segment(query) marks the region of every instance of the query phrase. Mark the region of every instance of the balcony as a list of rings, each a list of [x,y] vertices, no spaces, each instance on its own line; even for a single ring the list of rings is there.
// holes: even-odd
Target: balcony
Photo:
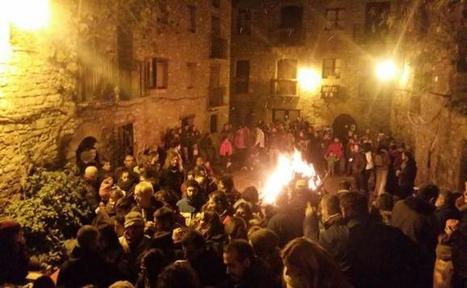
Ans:
[[[273,96],[279,96],[294,97],[298,96],[297,81],[296,79],[272,79],[271,86],[271,91]]]
[[[226,90],[226,88],[224,87],[217,87],[213,88],[209,88],[209,93],[208,106],[210,107],[214,107],[223,106],[224,104],[224,97]]]
[[[227,59],[227,40],[222,38],[218,36],[212,36],[211,38],[210,57],[210,58],[217,59]]]
[[[272,35],[273,41],[276,45],[283,46],[300,46],[304,45],[304,39],[305,34],[302,28],[278,28],[277,30],[273,31]]]

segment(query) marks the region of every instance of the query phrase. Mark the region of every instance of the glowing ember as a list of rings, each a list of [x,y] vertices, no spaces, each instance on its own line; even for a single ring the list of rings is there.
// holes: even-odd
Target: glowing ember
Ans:
[[[292,155],[284,154],[279,155],[276,168],[270,175],[261,191],[262,195],[261,196],[263,203],[268,204],[275,203],[278,196],[289,183],[298,175],[303,178],[308,179],[308,186],[312,191],[316,190],[321,183],[321,180],[319,176],[316,172],[313,165],[304,161],[300,152],[296,150]]]

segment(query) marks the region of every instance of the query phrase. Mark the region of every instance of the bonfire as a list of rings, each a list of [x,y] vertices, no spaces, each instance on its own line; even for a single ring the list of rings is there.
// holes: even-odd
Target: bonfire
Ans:
[[[316,191],[322,183],[322,181],[311,163],[307,163],[302,157],[301,153],[296,150],[291,154],[279,154],[277,161],[277,165],[268,177],[264,185],[261,190],[261,199],[264,204],[274,204],[282,191],[297,177],[302,178],[307,180],[308,186],[312,191]]]

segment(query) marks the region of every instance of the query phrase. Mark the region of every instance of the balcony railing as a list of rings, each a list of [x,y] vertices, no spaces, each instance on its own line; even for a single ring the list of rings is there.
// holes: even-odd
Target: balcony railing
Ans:
[[[271,83],[272,92],[273,96],[298,96],[297,81],[296,79],[273,79]]]
[[[226,59],[227,57],[227,40],[222,38],[218,36],[212,36],[211,39],[210,57],[212,58],[219,59]]]
[[[208,103],[209,107],[213,107],[222,106],[224,105],[224,97],[226,89],[225,87],[216,87],[214,88],[209,88],[209,96]]]
[[[277,30],[273,31],[272,35],[273,39],[273,42],[277,44],[275,45],[288,46],[299,46],[304,45],[304,39],[305,34],[303,29],[299,28],[278,28]]]

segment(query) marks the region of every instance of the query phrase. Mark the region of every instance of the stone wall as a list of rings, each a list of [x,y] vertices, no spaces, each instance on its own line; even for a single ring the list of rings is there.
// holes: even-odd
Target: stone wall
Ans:
[[[11,43],[13,50],[12,57],[5,63],[0,64],[0,211],[4,202],[19,191],[21,180],[32,166],[60,167],[66,162],[74,162],[76,149],[85,137],[92,136],[98,140],[97,147],[101,155],[111,159],[115,156],[117,128],[123,125],[133,123],[134,154],[137,155],[150,146],[159,143],[161,135],[167,128],[180,126],[182,117],[195,116],[194,123],[202,131],[209,131],[209,115],[217,113],[220,123],[228,122],[228,105],[208,108],[209,67],[213,61],[222,61],[221,80],[228,90],[229,60],[211,60],[209,56],[211,21],[210,13],[219,13],[225,36],[230,38],[230,5],[228,1],[221,1],[223,5],[218,9],[213,9],[209,0],[196,2],[196,34],[187,30],[188,14],[185,0],[168,1],[168,24],[152,26],[153,20],[141,23],[158,28],[149,34],[144,33],[145,26],[136,27],[133,34],[133,58],[135,63],[149,57],[163,57],[169,61],[168,88],[160,91],[151,91],[144,97],[139,97],[137,84],[140,76],[137,65],[132,68],[132,83],[136,83],[129,100],[118,99],[120,79],[118,64],[117,19],[114,12],[119,7],[105,1],[80,1],[83,6],[73,6],[73,1],[53,0],[53,21],[46,30],[33,32],[13,31]],[[109,65],[112,76],[109,82],[114,88],[112,99],[98,99],[93,95],[84,95],[86,100],[77,101],[82,95],[79,87],[80,69],[93,59]],[[194,88],[187,89],[187,62],[197,63],[197,77]],[[229,103],[228,91],[223,102]]]

